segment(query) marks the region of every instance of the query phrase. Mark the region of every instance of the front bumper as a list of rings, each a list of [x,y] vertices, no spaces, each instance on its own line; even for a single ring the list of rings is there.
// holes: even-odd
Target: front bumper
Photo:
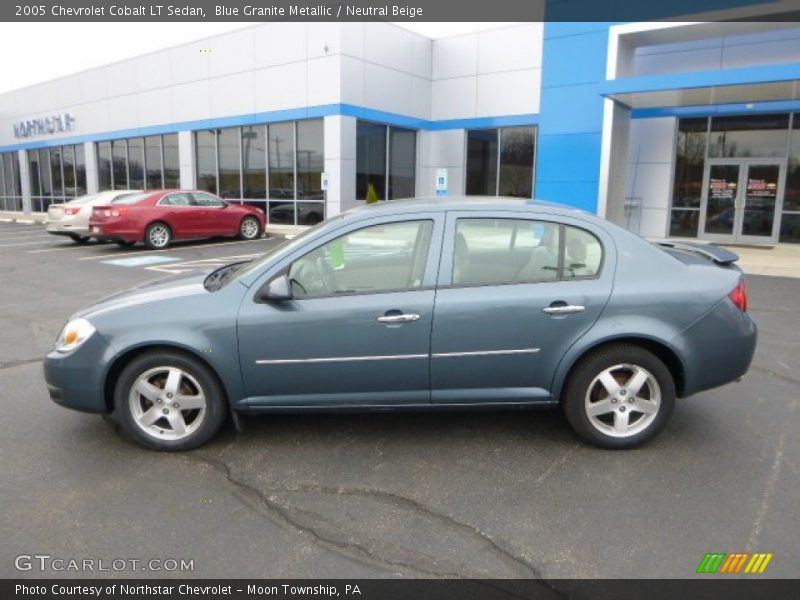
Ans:
[[[105,387],[105,378],[108,366],[113,358],[113,350],[99,334],[95,333],[91,338],[73,352],[65,354],[54,350],[46,355],[43,365],[45,382],[51,399],[59,405],[84,412],[101,413],[109,412],[106,402]]]

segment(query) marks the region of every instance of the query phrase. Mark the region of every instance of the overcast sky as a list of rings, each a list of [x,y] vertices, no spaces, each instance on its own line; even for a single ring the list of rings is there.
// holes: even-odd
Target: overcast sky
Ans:
[[[0,23],[0,93],[16,89],[106,64],[213,35],[249,26],[245,23],[204,22],[136,23],[24,23]],[[397,23],[402,26],[427,36],[436,38],[500,27],[507,23]]]

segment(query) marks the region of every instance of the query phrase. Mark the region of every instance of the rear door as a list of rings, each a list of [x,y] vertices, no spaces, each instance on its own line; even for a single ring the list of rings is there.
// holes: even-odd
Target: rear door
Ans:
[[[158,202],[157,206],[160,219],[166,221],[172,230],[174,237],[179,238],[185,238],[196,237],[201,226],[201,215],[190,192],[176,192],[167,195]]]
[[[580,220],[533,216],[528,213],[500,212],[487,217],[485,212],[466,212],[448,213],[434,313],[431,346],[431,375],[432,401],[440,403],[502,402],[513,403],[548,400],[554,371],[567,349],[593,325],[605,306],[611,293],[615,260],[613,243],[605,233]]]

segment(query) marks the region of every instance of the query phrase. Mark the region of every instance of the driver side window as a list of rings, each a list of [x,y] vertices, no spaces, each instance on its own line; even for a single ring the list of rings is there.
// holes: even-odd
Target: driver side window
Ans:
[[[357,230],[340,237],[314,250],[292,263],[288,275],[295,298],[316,297],[352,293],[371,293],[409,290],[421,287],[434,223],[428,220],[398,222],[376,225]]]

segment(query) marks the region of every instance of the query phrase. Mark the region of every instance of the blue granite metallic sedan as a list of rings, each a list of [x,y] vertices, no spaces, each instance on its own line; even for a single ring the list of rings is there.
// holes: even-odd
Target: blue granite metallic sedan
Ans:
[[[607,448],[630,448],[653,438],[667,423],[677,398],[735,381],[747,372],[756,346],[756,325],[747,313],[744,279],[730,251],[697,243],[652,244],[594,215],[546,202],[463,198],[389,202],[357,209],[328,220],[275,247],[256,260],[144,286],[112,296],[72,316],[44,361],[45,378],[53,401],[76,410],[112,414],[131,438],[157,451],[194,449],[213,437],[230,413],[238,426],[239,415],[275,412],[529,408],[561,406],[575,432],[590,443]]]

